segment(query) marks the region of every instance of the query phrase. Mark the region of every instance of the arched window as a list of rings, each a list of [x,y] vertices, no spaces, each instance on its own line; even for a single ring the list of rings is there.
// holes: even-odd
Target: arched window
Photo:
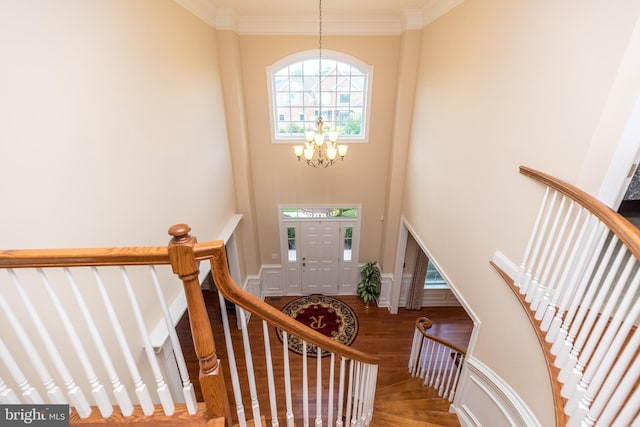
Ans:
[[[272,142],[298,142],[303,139],[305,130],[316,130],[316,120],[321,114],[324,124],[324,131],[338,131],[340,139],[349,142],[365,142],[368,129],[369,106],[373,68],[358,59],[340,52],[322,49],[321,68],[317,50],[304,51],[288,56],[267,68],[271,113]]]

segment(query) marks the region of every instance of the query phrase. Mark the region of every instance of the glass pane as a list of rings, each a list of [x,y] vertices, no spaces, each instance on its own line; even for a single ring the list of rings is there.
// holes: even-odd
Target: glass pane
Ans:
[[[295,227],[287,227],[287,236],[288,248],[287,252],[288,256],[288,262],[296,262],[296,231]]]
[[[343,262],[348,262],[352,261],[352,251],[353,227],[345,227],[344,237],[343,258]]]

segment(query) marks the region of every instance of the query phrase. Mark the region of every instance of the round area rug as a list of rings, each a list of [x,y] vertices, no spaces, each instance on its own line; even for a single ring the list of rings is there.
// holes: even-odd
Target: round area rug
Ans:
[[[345,345],[350,345],[356,338],[358,331],[358,321],[354,311],[347,305],[341,301],[328,296],[318,295],[311,295],[291,300],[281,311],[294,319],[327,336]],[[288,335],[289,349],[298,354],[303,354],[303,343],[300,338]],[[316,356],[317,352],[316,346],[307,343],[307,355]],[[282,342],[283,335],[280,329],[276,329],[279,338]],[[323,349],[322,357],[328,356],[330,352]]]

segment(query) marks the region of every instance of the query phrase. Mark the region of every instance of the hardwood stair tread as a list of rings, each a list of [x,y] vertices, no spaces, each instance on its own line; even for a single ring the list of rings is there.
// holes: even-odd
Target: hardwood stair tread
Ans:
[[[461,427],[457,417],[454,421],[453,419],[444,421],[434,422],[411,419],[400,415],[392,414],[382,414],[374,413],[370,427],[449,427]]]
[[[225,423],[224,418],[207,419],[205,404],[199,402],[196,414],[189,415],[185,404],[175,404],[175,410],[173,415],[169,416],[165,415],[161,405],[155,405],[153,414],[146,416],[139,405],[134,405],[134,410],[131,415],[125,417],[117,406],[115,407],[112,415],[108,418],[102,418],[97,407],[92,407],[92,413],[86,418],[80,418],[75,410],[71,412],[69,419],[71,425],[92,425],[129,426],[134,423],[137,424],[146,424],[152,426],[171,427],[176,426],[193,426],[224,427]]]
[[[418,412],[427,411],[439,411],[448,412],[451,403],[448,400],[440,398],[415,398],[411,399],[397,400],[377,403],[374,407],[376,411],[381,410],[393,412],[406,413],[414,411]]]

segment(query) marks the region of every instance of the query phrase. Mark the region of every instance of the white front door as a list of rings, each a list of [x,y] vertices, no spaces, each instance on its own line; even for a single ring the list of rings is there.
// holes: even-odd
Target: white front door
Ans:
[[[321,221],[312,220],[299,222],[301,247],[299,251],[301,264],[301,282],[303,294],[337,294],[338,290],[340,267],[340,221]]]

